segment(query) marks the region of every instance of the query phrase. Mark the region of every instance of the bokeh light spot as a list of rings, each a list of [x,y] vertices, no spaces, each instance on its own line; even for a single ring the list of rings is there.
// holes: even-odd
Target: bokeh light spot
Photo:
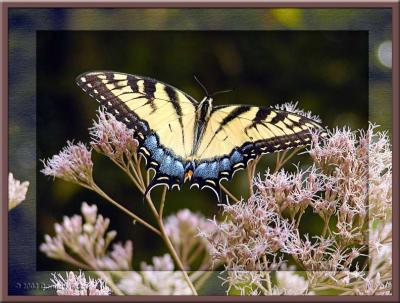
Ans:
[[[271,10],[271,13],[275,18],[278,22],[287,27],[291,27],[292,28],[301,26],[303,22],[303,14],[301,9],[286,8],[283,8],[279,9],[275,9]]]
[[[392,41],[388,40],[383,42],[379,45],[377,55],[380,63],[384,66],[388,68],[391,68],[392,66]]]

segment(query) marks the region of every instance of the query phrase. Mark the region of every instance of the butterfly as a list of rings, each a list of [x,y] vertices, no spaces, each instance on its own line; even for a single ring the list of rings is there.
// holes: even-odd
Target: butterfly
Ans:
[[[308,144],[311,139],[310,129],[321,129],[319,121],[301,114],[271,107],[261,107],[245,105],[230,105],[214,106],[212,97],[207,95],[199,102],[189,95],[170,85],[151,78],[110,71],[94,71],[81,74],[76,79],[78,86],[95,99],[118,119],[134,130],[134,137],[139,141],[138,151],[146,161],[146,168],[155,170],[155,174],[147,188],[145,196],[156,186],[163,185],[170,189],[180,189],[184,182],[189,182],[191,187],[212,189],[220,201],[220,181],[230,180],[237,171],[246,168],[250,161],[263,154],[274,152]]]

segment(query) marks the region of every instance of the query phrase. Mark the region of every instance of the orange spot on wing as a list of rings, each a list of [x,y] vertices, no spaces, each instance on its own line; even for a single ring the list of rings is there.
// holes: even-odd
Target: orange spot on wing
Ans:
[[[191,179],[193,175],[193,171],[191,170],[190,170],[186,172],[184,176],[184,182],[186,182],[186,180],[190,180]]]

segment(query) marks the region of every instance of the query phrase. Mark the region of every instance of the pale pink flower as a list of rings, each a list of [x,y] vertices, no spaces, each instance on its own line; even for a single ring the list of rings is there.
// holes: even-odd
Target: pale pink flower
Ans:
[[[306,279],[292,271],[277,271],[276,274],[277,285],[275,291],[276,294],[283,295],[303,295],[307,294],[309,284]]]
[[[141,263],[141,271],[135,272],[137,271],[126,272],[122,273],[122,277],[117,286],[126,294],[131,295],[191,295],[192,292],[185,281],[182,273],[178,271],[174,271],[174,264],[170,255],[166,254],[164,256],[152,258],[153,264],[148,264],[144,262]]]
[[[192,264],[196,262],[198,263],[197,270],[205,270],[210,269],[211,265],[210,254],[210,248],[207,241],[205,239],[204,235],[211,237],[216,231],[216,227],[214,223],[206,218],[200,213],[194,213],[187,209],[183,209],[172,215],[168,216],[165,220],[165,230],[172,243],[179,255],[184,266],[188,269],[190,269]]]
[[[58,154],[43,162],[45,167],[41,171],[44,175],[60,178],[66,181],[77,183],[86,186],[91,186],[93,183],[92,169],[93,171],[93,163],[91,159],[91,150],[88,150],[86,146],[82,143],[75,144],[68,142],[67,146]]]
[[[278,212],[282,212],[287,208],[292,218],[300,211],[302,211],[311,203],[315,200],[316,194],[321,188],[321,177],[314,166],[305,171],[298,170],[294,173],[287,172],[283,169],[275,173],[271,173],[269,169],[265,172],[264,179],[259,176],[253,180],[256,189],[255,198],[265,201]]]
[[[371,124],[364,136],[363,140],[368,142],[368,185],[369,183],[368,190],[369,208],[370,216],[375,219],[385,219],[391,216],[392,202],[392,153],[390,141],[387,132],[375,132],[376,126]]]
[[[58,296],[108,296],[112,293],[110,289],[103,280],[99,279],[86,278],[83,272],[80,271],[78,275],[71,271],[66,273],[66,277],[64,277],[60,274],[53,273],[51,280],[52,285],[49,287],[55,288]]]
[[[374,295],[389,296],[392,294],[392,282],[390,281],[385,281],[381,279],[381,275],[378,271],[374,277],[368,277],[364,279],[364,283],[360,285],[361,286],[355,289],[355,294],[358,295],[363,295],[370,296]]]
[[[56,233],[54,237],[45,234],[45,243],[40,244],[40,250],[51,258],[62,260],[79,260],[83,258],[88,268],[99,270],[130,270],[132,267],[132,263],[133,246],[131,241],[127,241],[124,245],[120,243],[113,244],[112,249],[109,249],[110,244],[117,235],[116,231],[107,231],[110,222],[109,219],[97,214],[97,208],[95,205],[89,206],[85,201],[81,208],[83,216],[75,215],[71,217],[64,216],[62,224],[55,223],[54,227]],[[85,260],[84,256],[92,256]]]
[[[220,223],[214,220],[217,232],[210,236],[204,235],[210,244],[212,257],[214,261],[222,262],[225,266],[226,270],[240,270],[244,271],[255,270],[268,270],[277,269],[280,265],[280,261],[274,258],[277,252],[286,246],[286,242],[292,238],[293,230],[293,225],[281,217],[276,213],[270,210],[271,204],[267,203],[263,200],[256,197],[252,197],[247,201],[241,201],[233,205],[223,205],[223,212],[227,219]],[[262,258],[267,256],[267,260]],[[273,260],[268,261],[271,257]]]
[[[99,121],[94,121],[93,127],[90,129],[91,141],[91,145],[96,151],[105,155],[122,165],[126,165],[127,161],[134,155],[136,155],[136,150],[139,143],[133,137],[134,133],[133,129],[129,128],[123,123],[119,121],[110,113],[104,111],[104,109],[99,109],[97,117]]]
[[[281,110],[287,111],[310,119],[319,123],[321,123],[321,121],[320,117],[312,114],[310,110],[306,112],[298,108],[298,102],[292,103],[294,102],[288,102],[286,103],[280,104],[275,106],[276,109]]]
[[[8,184],[8,209],[10,210],[12,209],[21,203],[21,202],[25,200],[27,191],[29,186],[29,182],[27,181],[22,182],[22,183],[18,180],[14,178],[12,173],[9,173]]]

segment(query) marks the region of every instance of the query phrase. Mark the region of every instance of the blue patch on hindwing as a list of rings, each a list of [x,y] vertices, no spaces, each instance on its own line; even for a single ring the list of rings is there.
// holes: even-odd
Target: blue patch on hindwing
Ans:
[[[229,159],[227,158],[222,158],[224,159],[220,160],[219,164],[220,168],[220,171],[230,171],[231,167],[231,163]]]
[[[147,136],[143,143],[143,147],[146,148],[150,155],[148,157],[152,161],[157,162],[159,166],[157,170],[157,174],[166,176],[171,177],[175,177],[173,183],[176,183],[176,177],[179,181],[183,180],[184,171],[184,167],[182,162],[171,155],[167,151],[160,147],[157,139],[156,135],[152,134],[152,135]]]
[[[147,137],[144,142],[144,146],[150,151],[154,151],[157,147],[158,145],[157,140],[155,136],[156,135],[151,135]]]
[[[172,177],[179,177],[179,179],[182,179],[184,172],[184,168],[181,162],[177,160],[175,160],[170,156],[166,156],[162,162],[161,163],[159,171],[162,173]]]
[[[235,150],[230,157],[230,161],[232,165],[236,164],[242,161],[243,160],[243,156],[242,155],[239,151]]]
[[[216,179],[218,178],[219,170],[218,161],[215,161],[210,163],[206,162],[202,163],[196,167],[193,174],[194,178],[209,179]]]

